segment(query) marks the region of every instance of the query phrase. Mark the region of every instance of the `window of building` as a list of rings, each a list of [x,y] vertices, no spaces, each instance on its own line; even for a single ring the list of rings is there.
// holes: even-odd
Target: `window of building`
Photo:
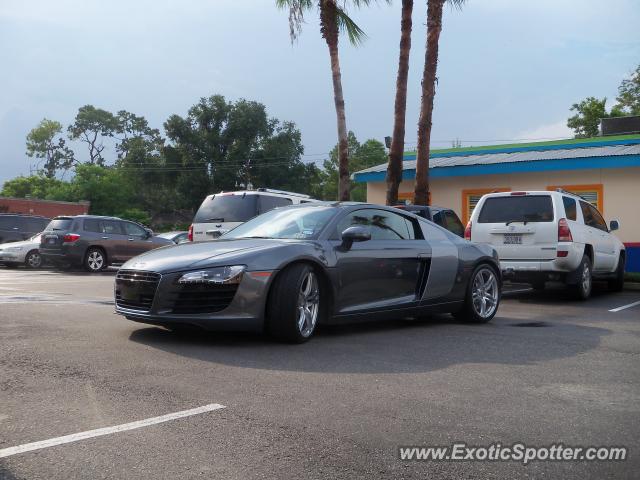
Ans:
[[[465,225],[470,218],[477,204],[482,196],[488,193],[511,191],[511,188],[500,187],[502,188],[473,189],[466,189],[462,191],[462,221]]]
[[[411,192],[399,192],[398,195],[398,202],[402,204],[411,205],[415,204],[414,199],[415,195],[413,191]],[[430,206],[431,204],[432,195],[431,197],[431,191],[429,191],[428,194],[428,202]]]
[[[560,185],[548,186],[547,189],[551,191],[561,189],[579,196],[602,212],[603,212],[603,188],[602,184],[593,184],[591,185]]]

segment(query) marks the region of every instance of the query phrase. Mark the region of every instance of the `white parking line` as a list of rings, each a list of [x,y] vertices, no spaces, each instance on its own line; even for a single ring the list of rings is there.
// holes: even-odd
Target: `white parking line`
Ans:
[[[617,312],[640,305],[640,301],[625,305],[612,309],[609,310],[609,312]]]
[[[22,453],[87,439],[140,428],[177,419],[200,414],[224,408],[225,406],[218,404],[209,404],[196,408],[177,412],[133,422],[119,425],[91,430],[54,438],[42,441],[25,444],[0,450],[0,458],[6,457]]]

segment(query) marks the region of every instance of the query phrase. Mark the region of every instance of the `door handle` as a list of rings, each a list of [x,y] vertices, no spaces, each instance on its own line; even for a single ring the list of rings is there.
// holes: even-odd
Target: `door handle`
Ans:
[[[109,239],[109,237],[107,236],[103,236],[100,238],[107,240],[105,239]]]
[[[419,253],[417,256],[418,259],[427,259],[431,257],[431,255],[429,254],[423,253]]]
[[[128,241],[134,241],[134,238],[128,238]]]

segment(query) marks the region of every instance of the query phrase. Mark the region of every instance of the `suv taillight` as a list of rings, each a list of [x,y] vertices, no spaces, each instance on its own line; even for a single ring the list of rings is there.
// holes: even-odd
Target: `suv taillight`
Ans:
[[[571,231],[568,222],[565,218],[561,218],[558,223],[558,242],[573,242]]]
[[[193,242],[193,224],[189,226],[188,233],[188,241]]]
[[[63,241],[65,243],[73,243],[77,241],[80,237],[80,235],[74,233],[70,233],[65,235],[64,234]]]
[[[472,226],[472,222],[469,220],[467,224],[464,232],[464,236],[465,240],[467,240],[471,241],[471,234]]]

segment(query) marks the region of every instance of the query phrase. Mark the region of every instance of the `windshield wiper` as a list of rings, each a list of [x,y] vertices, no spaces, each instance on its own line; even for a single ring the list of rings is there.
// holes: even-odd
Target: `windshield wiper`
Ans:
[[[527,220],[510,220],[505,223],[505,226],[507,226],[511,224],[511,223],[518,222],[522,222],[524,226],[525,225],[527,224]]]

